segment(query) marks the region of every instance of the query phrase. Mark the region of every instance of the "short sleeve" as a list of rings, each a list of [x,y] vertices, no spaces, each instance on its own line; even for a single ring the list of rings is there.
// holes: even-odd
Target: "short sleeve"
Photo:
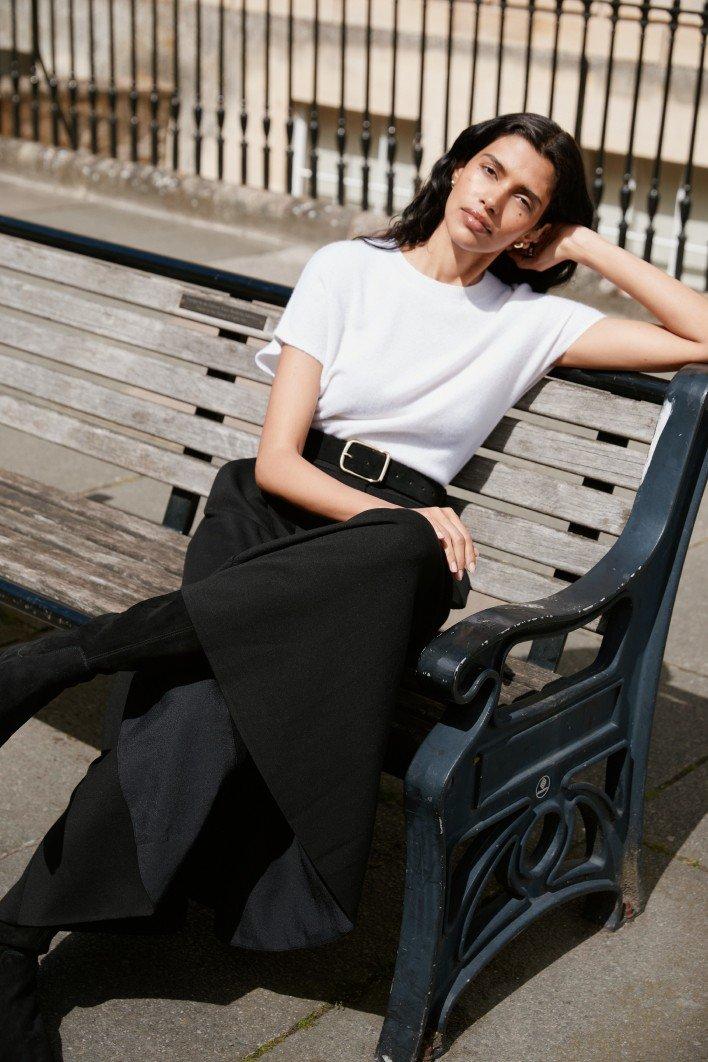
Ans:
[[[592,306],[564,297],[548,294],[544,297],[548,300],[546,308],[548,312],[546,334],[552,339],[545,352],[544,371],[549,371],[555,363],[582,334],[594,323],[608,315]]]
[[[273,338],[255,354],[255,365],[268,375],[274,376],[279,356],[285,343],[296,347],[313,356],[325,366],[328,348],[328,297],[321,270],[321,258],[317,250],[306,263],[292,291],[279,322],[274,329]]]

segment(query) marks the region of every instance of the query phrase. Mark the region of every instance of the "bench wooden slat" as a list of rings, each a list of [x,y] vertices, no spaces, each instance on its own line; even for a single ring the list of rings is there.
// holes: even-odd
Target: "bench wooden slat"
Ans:
[[[267,380],[254,364],[256,350],[270,338],[283,309],[245,300],[75,254],[0,236],[6,260],[0,270],[0,343],[9,349],[53,362],[52,366],[0,352],[0,383],[17,394],[0,394],[0,423],[206,498],[219,466],[176,451],[184,446],[223,460],[256,456],[258,435],[192,413],[196,407],[258,427],[263,424],[268,398]],[[567,584],[551,574],[553,570],[581,575],[605,555],[609,544],[549,525],[548,517],[615,536],[621,532],[631,507],[629,500],[582,485],[580,478],[636,489],[641,479],[647,454],[563,431],[564,422],[647,444],[652,441],[659,410],[651,405],[564,381],[543,379],[516,407],[533,415],[533,421],[506,416],[451,485],[473,494],[473,501],[451,498],[483,554],[472,584],[476,591],[501,601],[522,602],[548,596]],[[110,525],[96,519],[91,530],[81,510],[87,499],[69,501],[18,481],[7,486],[0,528],[5,538],[42,554],[41,565],[57,586],[64,576],[60,561],[69,555],[78,566],[85,543],[94,545],[92,563],[110,575],[120,571],[119,556],[140,585],[153,565],[175,578],[182,573],[183,549],[167,557],[158,527],[153,552],[141,550],[141,538],[111,512]],[[255,337],[257,343],[244,343],[211,333],[213,325]],[[207,367],[242,378],[232,383],[206,376]],[[518,513],[497,512],[493,502],[515,505]],[[547,567],[549,574],[526,569],[526,560]],[[98,582],[86,577],[85,594]]]
[[[255,349],[235,340],[209,335],[159,319],[69,293],[56,291],[6,274],[0,274],[0,301],[3,305],[74,326],[96,334],[135,343],[140,346],[263,382],[263,375],[254,364]],[[564,381],[543,379],[516,404],[518,408],[645,442],[651,442],[658,417],[658,409],[650,404],[617,396]]]
[[[106,504],[100,503],[81,495],[70,495],[55,487],[34,480],[19,473],[0,468],[0,491],[5,502],[19,507],[38,508],[60,521],[84,520],[88,531],[106,526],[113,534],[119,532],[126,538],[126,553],[132,554],[134,542],[149,541],[151,554],[159,557],[159,564],[163,567],[170,567],[170,561],[174,559],[175,571],[182,572],[181,560],[175,559],[175,554],[185,549],[188,541],[187,537],[172,529]]]
[[[0,533],[0,547],[3,551],[2,579],[39,595],[49,601],[53,601],[93,616],[108,612],[120,612],[146,597],[169,592],[179,586],[179,578],[172,576],[160,580],[158,570],[152,584],[132,593],[117,584],[101,586],[92,578],[91,574],[80,573],[71,565],[60,565],[42,555],[33,556],[31,569],[26,562],[26,554],[21,544],[6,541],[5,536]]]
[[[8,395],[0,395],[0,423],[37,437],[45,439],[165,483],[179,486],[186,490],[207,496],[216,471],[215,467],[197,459],[164,450],[144,442],[48,409],[17,400]]]
[[[215,472],[213,467],[195,459],[167,451],[153,445],[45,408],[21,402],[6,395],[0,397],[0,420],[9,425],[151,477],[207,495]],[[493,546],[506,552],[581,574],[600,559],[607,547],[596,542],[533,523],[522,518],[492,511],[469,502],[461,510],[462,518],[480,544]],[[110,415],[113,420],[122,417],[143,422],[142,430],[165,428],[172,432],[177,414],[96,386],[89,382],[62,376],[57,398],[79,409]],[[52,397],[52,373],[39,367],[13,363],[18,375],[29,390]],[[0,378],[4,378],[3,365],[13,361],[0,354]]]
[[[267,393],[238,382],[233,384],[200,375],[197,371],[167,364],[99,340],[54,330],[48,325],[5,315],[0,317],[0,341],[9,346],[122,382],[176,398],[258,425],[262,424],[267,404]],[[536,425],[506,417],[485,442],[485,448],[615,484],[637,488],[646,456],[624,448],[542,428]],[[454,480],[453,484],[469,489],[467,481],[478,482],[478,474],[469,463]],[[607,525],[605,515],[600,512],[589,526],[614,532],[617,524]],[[202,443],[202,448],[225,457],[231,452],[213,442]],[[568,509],[559,507],[555,515],[578,519]],[[212,421],[213,426],[216,441],[222,433]],[[617,500],[609,498],[607,504],[610,509]],[[616,518],[624,520],[619,505]]]
[[[0,234],[0,260],[6,269],[77,288],[84,291],[107,294],[120,300],[166,312],[175,312],[184,293],[192,293],[226,301],[230,297],[207,288],[122,265],[105,261],[86,255],[44,245],[17,237]]]
[[[631,507],[627,501],[606,493],[544,475],[527,468],[512,467],[482,456],[476,456],[455,480],[455,485],[478,494],[517,505],[598,530],[619,534],[625,523]]]
[[[229,324],[234,330],[256,336],[269,335],[281,311],[279,307],[256,310],[252,303],[209,288],[152,274],[146,284],[146,273],[141,270],[38,244],[19,238],[0,234],[0,259],[4,268],[33,277],[75,287],[82,291],[104,295],[109,293],[113,299],[177,316],[211,323],[219,327]]]
[[[568,585],[567,581],[554,577],[553,578],[523,569],[497,559],[483,555],[471,583],[473,590],[488,597],[513,604],[520,604],[548,597]],[[594,619],[581,626],[588,631],[597,631],[599,619]]]
[[[73,570],[84,571],[87,560],[87,540],[81,530],[71,528],[48,519],[40,512],[26,514],[4,504],[0,510],[0,533],[15,541],[21,541],[26,549],[28,558],[33,558],[37,552],[67,563]],[[154,582],[155,565],[152,557],[146,557],[143,550],[140,556],[133,554],[127,557],[124,551],[117,551],[112,547],[111,534],[105,527],[100,540],[92,539],[90,554],[90,569],[104,572],[107,582],[118,581],[124,589],[139,592]]]
[[[9,490],[3,482],[0,486],[0,503],[2,507],[0,522],[8,530],[12,526],[18,529],[24,526],[23,521],[32,521],[32,526],[25,526],[25,534],[41,539],[46,535],[48,541],[76,543],[83,547],[83,556],[89,543],[92,548],[91,555],[95,559],[94,547],[102,551],[109,543],[112,556],[123,565],[141,563],[145,560],[146,539],[129,534],[105,521],[99,522],[86,517],[82,513],[53,505],[42,504],[43,499],[39,497],[36,503],[30,504],[29,496]],[[186,547],[189,540],[181,535],[182,541],[178,548],[171,544],[149,540],[149,566],[157,565],[177,576],[181,575]],[[113,511],[112,506],[103,504],[102,508]],[[79,497],[75,505],[87,500]]]
[[[533,522],[522,517],[486,508],[473,502],[466,503],[455,498],[453,507],[458,511],[463,522],[469,528],[475,543],[493,547],[506,553],[531,560],[580,575],[584,573],[604,556],[609,545]]]
[[[608,432],[634,440],[650,443],[653,437],[660,409],[650,403],[630,399],[565,381],[544,378],[531,389],[517,404],[517,408],[550,417],[556,420],[565,421]]]
[[[24,513],[38,510],[42,515],[73,532],[83,535],[85,541],[105,543],[107,533],[114,549],[128,557],[145,552],[146,544],[152,562],[179,575],[183,566],[183,556],[189,541],[188,537],[103,503],[99,503],[81,496],[74,498],[55,488],[39,483],[15,473],[0,471],[0,500],[3,505]],[[552,594],[567,584],[561,579],[547,577],[490,557],[483,557],[472,581],[473,590],[504,601],[523,602]]]
[[[163,528],[172,541],[166,567],[164,544],[131,535],[127,550],[124,536],[117,534],[110,521],[130,516],[112,508],[83,498],[74,500],[48,487],[55,512],[61,513],[61,519],[44,511],[34,511],[17,503],[17,492],[0,486],[0,541],[3,576],[44,595],[71,602],[88,613],[122,609],[143,596],[167,591],[179,584],[189,538]],[[551,594],[566,585],[564,581],[542,576],[485,556],[472,582],[474,591],[505,601],[522,602]],[[27,497],[40,499],[44,485],[23,479],[23,485],[30,488]],[[70,507],[79,504],[86,505],[85,517]],[[77,594],[72,596],[70,577],[76,575]],[[88,560],[86,542],[98,544],[100,550],[92,549]],[[141,559],[136,563],[136,552]]]
[[[605,483],[637,489],[640,484],[646,458],[646,454],[620,446],[573,435],[525,421],[505,416],[482,445],[484,449],[569,472],[584,477],[590,477]]]
[[[123,580],[105,579],[106,570],[87,561],[78,570],[73,560],[35,549],[35,545],[7,534],[0,527],[0,550],[2,554],[2,578],[63,604],[69,603],[73,607],[93,615],[109,611],[122,611],[138,600],[175,589],[179,584],[173,573],[167,573],[156,567],[151,584],[132,584]],[[28,552],[29,544],[34,548]]]
[[[472,589],[477,592],[504,602],[521,603],[545,597],[556,592],[568,584],[565,581],[515,566],[511,563],[487,556],[481,550],[482,556],[471,582]]]
[[[98,385],[90,381],[54,371],[0,354],[0,382],[37,398],[43,398],[76,411],[88,413],[105,419],[116,426],[132,428],[181,445],[194,447],[213,456],[230,458],[256,456],[259,438],[234,427],[217,424],[208,419]]]
[[[89,333],[103,336],[224,372],[242,376],[263,382],[263,375],[254,364],[254,350],[237,341],[217,336],[144,313],[139,313],[116,305],[101,303],[70,291],[61,291],[5,274],[0,274],[0,305],[81,329]]]
[[[49,324],[5,314],[0,316],[0,343],[26,353],[35,354],[63,365],[79,368],[118,382],[128,384],[219,413],[262,425],[269,393],[237,380],[233,383],[204,375],[200,368],[187,368],[127,349],[98,338],[58,330]]]

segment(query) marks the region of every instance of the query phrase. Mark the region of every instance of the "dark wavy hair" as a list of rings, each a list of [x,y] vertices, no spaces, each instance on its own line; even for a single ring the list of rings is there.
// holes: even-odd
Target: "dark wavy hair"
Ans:
[[[548,222],[574,224],[590,227],[593,219],[593,207],[587,186],[582,155],[575,139],[551,119],[533,112],[514,112],[476,123],[466,128],[459,134],[450,148],[434,164],[427,179],[414,197],[400,213],[392,216],[386,229],[353,237],[378,246],[374,241],[384,240],[398,247],[413,247],[426,242],[443,219],[454,167],[465,164],[498,137],[514,134],[524,137],[554,167],[556,178],[551,199],[537,226]],[[543,292],[570,279],[577,268],[577,262],[565,260],[543,271],[522,270],[506,252],[502,250],[487,267],[498,279],[511,286],[526,281],[534,291]]]

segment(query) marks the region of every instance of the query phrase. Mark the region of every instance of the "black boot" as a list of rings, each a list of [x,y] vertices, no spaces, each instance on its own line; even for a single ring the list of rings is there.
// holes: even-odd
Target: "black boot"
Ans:
[[[0,1062],[52,1062],[54,1056],[37,1000],[37,974],[38,968],[37,953],[0,944]]]
[[[35,713],[65,689],[90,680],[100,673],[106,674],[160,665],[166,660],[182,660],[195,654],[203,656],[201,646],[184,604],[181,590],[140,601],[123,612],[103,614],[71,629],[52,631],[30,641],[9,647],[0,653],[0,746]]]

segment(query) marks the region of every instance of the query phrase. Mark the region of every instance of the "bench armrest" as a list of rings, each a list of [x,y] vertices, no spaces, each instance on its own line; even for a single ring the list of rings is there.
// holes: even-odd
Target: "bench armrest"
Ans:
[[[424,687],[446,702],[466,704],[474,690],[474,680],[481,670],[490,669],[500,673],[507,653],[516,643],[581,627],[608,610],[616,600],[649,589],[650,607],[657,608],[667,577],[666,572],[695,493],[703,490],[708,466],[706,455],[708,431],[708,365],[690,365],[679,371],[670,382],[650,453],[650,460],[623,533],[602,560],[576,582],[546,598],[528,603],[493,607],[463,619],[435,635],[418,657],[416,675]]]

